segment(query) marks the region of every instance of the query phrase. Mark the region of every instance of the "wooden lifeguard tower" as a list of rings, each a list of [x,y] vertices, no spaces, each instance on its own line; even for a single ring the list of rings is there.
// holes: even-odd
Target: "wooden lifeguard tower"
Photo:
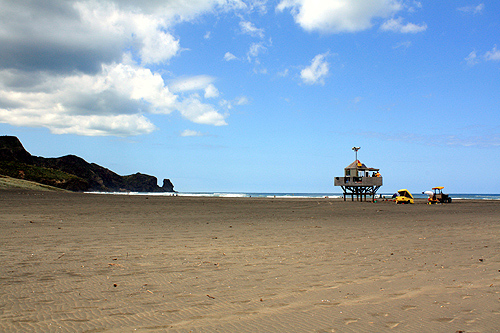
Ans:
[[[379,172],[379,169],[366,167],[366,165],[360,162],[357,157],[357,152],[361,147],[355,147],[351,148],[356,152],[356,160],[347,166],[344,170],[344,177],[335,177],[333,185],[342,187],[344,201],[346,201],[346,197],[350,195],[353,202],[355,196],[357,201],[367,201],[367,196],[371,196],[373,201],[378,190],[383,184],[382,178]]]

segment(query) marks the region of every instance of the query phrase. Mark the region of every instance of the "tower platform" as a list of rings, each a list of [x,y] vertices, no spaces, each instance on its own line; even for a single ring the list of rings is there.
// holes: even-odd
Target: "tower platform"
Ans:
[[[344,202],[349,195],[352,201],[354,201],[355,196],[357,201],[366,201],[367,197],[371,196],[373,201],[378,190],[383,184],[383,178],[380,176],[379,169],[373,168],[369,168],[358,160],[356,160],[344,169],[344,177],[334,177],[334,185],[342,187]]]

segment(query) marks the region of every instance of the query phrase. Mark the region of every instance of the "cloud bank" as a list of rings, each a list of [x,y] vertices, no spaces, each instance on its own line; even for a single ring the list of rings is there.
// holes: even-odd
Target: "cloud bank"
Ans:
[[[179,56],[181,50],[180,41],[171,32],[176,24],[194,19],[200,15],[210,12],[245,9],[246,5],[238,0],[194,0],[189,2],[174,0],[166,2],[150,1],[66,1],[48,0],[33,2],[2,2],[2,10],[0,14],[0,101],[0,122],[18,126],[46,127],[53,133],[59,134],[131,136],[149,133],[157,128],[147,117],[148,114],[169,114],[177,110],[186,120],[209,125],[225,125],[227,116],[203,99],[217,99],[220,91],[211,83],[204,85],[204,96],[178,94],[169,88],[161,75],[150,70],[148,66],[167,64],[173,58]]]

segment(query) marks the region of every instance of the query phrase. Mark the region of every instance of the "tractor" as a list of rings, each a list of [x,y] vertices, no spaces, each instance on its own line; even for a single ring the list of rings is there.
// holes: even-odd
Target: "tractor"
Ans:
[[[432,195],[433,196],[429,195],[428,203],[430,204],[439,203],[450,203],[452,202],[452,198],[447,194],[442,193],[442,191],[444,187],[440,186],[441,187],[436,187],[432,188],[433,192],[432,191]]]

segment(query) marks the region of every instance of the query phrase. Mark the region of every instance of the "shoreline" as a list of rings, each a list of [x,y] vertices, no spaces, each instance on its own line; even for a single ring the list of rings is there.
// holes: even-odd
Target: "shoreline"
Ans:
[[[128,196],[10,190],[0,192],[0,222],[2,229],[0,255],[0,297],[3,307],[0,317],[0,331],[18,332],[33,331],[84,331],[253,332],[257,331],[334,332],[380,331],[495,332],[500,316],[500,257],[498,253],[500,230],[500,202],[492,200],[464,200],[442,205],[427,205],[424,199],[417,199],[415,205],[397,205],[393,202],[353,202],[340,199],[308,198],[245,198]]]
[[[265,198],[274,199],[278,198],[293,199],[339,199],[343,200],[343,195],[338,193],[262,193],[240,192],[179,192],[174,192],[82,192],[88,194],[98,194],[140,196],[170,196],[193,197],[206,197],[229,198]],[[450,194],[450,197],[454,200],[500,200],[500,194]],[[383,194],[383,197],[376,197],[375,199],[379,201],[392,201],[392,195],[387,194]],[[415,200],[427,200],[427,196],[422,194],[416,194],[414,197]],[[347,201],[352,201],[348,196]]]

